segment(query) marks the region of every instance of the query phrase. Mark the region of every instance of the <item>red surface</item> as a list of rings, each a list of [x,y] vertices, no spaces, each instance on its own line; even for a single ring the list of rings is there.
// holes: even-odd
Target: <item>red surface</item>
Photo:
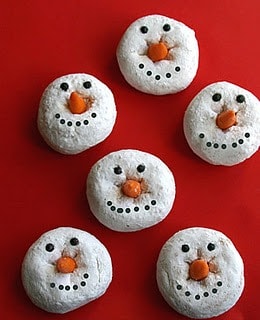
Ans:
[[[1,319],[89,319],[93,320],[114,319],[126,320],[185,319],[169,307],[160,295],[155,281],[155,265],[161,247],[170,236],[180,229],[193,226],[204,226],[220,230],[232,239],[244,259],[246,284],[242,297],[234,308],[217,319],[226,320],[259,319],[258,304],[260,281],[258,270],[260,260],[258,245],[259,238],[260,156],[259,152],[244,163],[231,167],[218,167],[207,164],[194,155],[187,145],[182,130],[183,114],[192,97],[207,84],[220,80],[226,80],[239,84],[260,97],[259,31],[260,7],[258,0],[223,0],[219,1],[197,0],[132,1],[128,2],[79,0],[75,1],[2,0],[0,13],[1,51],[1,217]],[[47,313],[34,306],[24,293],[20,278],[21,262],[29,246],[44,232],[59,226],[71,226],[83,229],[94,234],[107,246],[113,259],[114,275],[113,281],[106,294],[99,299],[73,312],[62,316]],[[173,210],[163,222],[151,228],[135,233],[120,233],[111,231],[98,223],[89,210],[85,194],[85,180],[91,166],[100,158],[110,152],[123,148],[134,148],[153,153],[165,161],[175,174],[177,193]],[[130,87],[124,80],[118,69],[115,54],[117,44],[127,26],[137,18],[152,13],[160,13],[184,22],[195,30],[200,45],[200,64],[197,76],[189,88],[179,94],[159,97],[143,94]],[[118,110],[118,118],[112,134],[103,143],[76,156],[63,156],[50,149],[43,141],[36,128],[36,119],[39,100],[44,89],[53,80],[62,75],[76,72],[86,72],[94,75],[107,84],[114,93]]]

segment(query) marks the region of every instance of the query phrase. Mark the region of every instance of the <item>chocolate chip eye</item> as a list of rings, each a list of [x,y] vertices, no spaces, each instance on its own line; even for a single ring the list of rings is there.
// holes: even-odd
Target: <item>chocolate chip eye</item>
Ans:
[[[79,244],[79,242],[78,238],[71,238],[70,243],[72,246],[75,246]]]
[[[207,248],[209,251],[213,251],[215,248],[215,244],[211,243],[209,243],[207,247]]]
[[[236,101],[239,103],[243,103],[245,100],[245,96],[243,95],[239,95],[236,97]]]
[[[141,33],[146,34],[148,32],[148,28],[146,26],[142,26],[140,29]]]
[[[216,93],[212,96],[212,100],[215,102],[220,101],[222,97],[220,93]]]
[[[64,82],[62,83],[61,83],[60,87],[63,91],[67,91],[69,88],[69,87],[68,83]]]
[[[83,83],[83,87],[86,89],[89,89],[91,86],[91,82],[89,81],[87,81]]]
[[[46,251],[51,252],[54,250],[54,245],[52,243],[48,243],[45,247]]]
[[[145,165],[140,164],[140,165],[137,166],[137,170],[140,174],[141,173],[145,171]]]
[[[188,252],[190,249],[188,245],[187,244],[183,244],[185,245],[182,245],[182,251],[184,252]]]
[[[118,166],[114,168],[114,173],[118,175],[122,173],[122,168],[119,166]]]
[[[167,32],[170,31],[171,27],[169,24],[165,24],[163,27],[163,30]]]

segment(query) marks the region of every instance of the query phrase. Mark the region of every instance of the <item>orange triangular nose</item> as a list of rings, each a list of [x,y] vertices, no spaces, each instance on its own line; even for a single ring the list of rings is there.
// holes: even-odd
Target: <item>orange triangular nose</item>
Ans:
[[[168,50],[166,46],[163,42],[158,42],[160,43],[155,43],[150,45],[147,52],[147,56],[154,62],[162,60],[166,58],[168,54]]]
[[[232,110],[227,110],[223,111],[219,114],[218,115],[216,119],[216,123],[219,128],[223,130],[227,129],[231,127],[237,123],[236,116],[235,112]]]
[[[142,192],[141,187],[141,183],[135,180],[128,179],[130,180],[126,180],[124,184],[122,186],[122,191],[124,194],[125,195],[132,198],[137,198],[141,193]]]
[[[58,272],[63,273],[72,273],[77,267],[76,261],[72,258],[68,256],[64,256],[59,258],[56,263],[56,267],[58,271]]]
[[[69,99],[69,107],[70,111],[74,114],[80,114],[84,112],[88,109],[88,107],[86,103],[82,97],[76,92],[72,92]]]
[[[208,275],[209,271],[209,267],[208,262],[202,259],[197,259],[192,262],[189,267],[189,277],[194,280],[199,281],[205,279]]]

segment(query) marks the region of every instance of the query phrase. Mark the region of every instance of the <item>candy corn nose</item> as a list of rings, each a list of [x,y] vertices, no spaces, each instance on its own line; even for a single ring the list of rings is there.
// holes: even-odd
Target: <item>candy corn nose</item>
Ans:
[[[209,271],[209,267],[208,262],[202,259],[197,259],[192,262],[189,267],[189,277],[194,280],[199,281],[204,279],[207,277],[210,270]]]
[[[88,107],[86,103],[82,97],[76,92],[72,92],[69,99],[69,107],[70,111],[74,114],[79,114],[84,113],[87,109],[88,111]]]
[[[168,54],[168,50],[166,46],[163,42],[158,42],[160,43],[155,43],[150,45],[147,52],[147,56],[154,62],[162,60],[166,58]]]
[[[227,110],[223,111],[219,114],[218,115],[216,119],[216,123],[219,128],[223,130],[227,129],[231,127],[237,123],[236,116],[235,112],[232,110]]]
[[[126,180],[124,184],[122,186],[122,191],[124,194],[125,195],[132,198],[137,198],[141,193],[142,192],[141,187],[141,183],[135,180],[128,179],[130,180]]]
[[[68,256],[64,256],[59,258],[56,263],[56,267],[58,271],[58,272],[63,273],[72,273],[77,267],[76,261],[72,258]]]

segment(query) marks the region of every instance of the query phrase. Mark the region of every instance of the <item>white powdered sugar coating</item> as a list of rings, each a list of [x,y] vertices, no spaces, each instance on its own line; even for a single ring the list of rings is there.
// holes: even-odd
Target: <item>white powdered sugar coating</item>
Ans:
[[[175,197],[175,183],[173,175],[169,168],[157,157],[148,153],[137,150],[128,149],[112,152],[97,162],[92,168],[87,179],[87,196],[90,208],[97,219],[103,224],[112,230],[125,232],[140,230],[155,225],[164,219],[169,213],[173,205]],[[142,186],[142,192],[136,199],[125,195],[122,191],[122,186],[129,178],[140,182]],[[118,166],[121,170],[121,173],[116,175],[115,170]],[[139,167],[143,169],[140,173]]]
[[[193,30],[181,22],[165,16],[155,14],[142,17],[133,22],[124,33],[118,45],[117,52],[117,58],[121,72],[129,84],[138,90],[150,94],[159,95],[172,94],[183,90],[191,83],[195,76],[198,68],[199,54],[198,44]],[[149,45],[160,42],[166,44],[168,50],[168,54],[166,58],[162,60],[154,62],[148,57],[147,52]],[[148,31],[143,34],[142,30]]]
[[[41,134],[45,141],[55,150],[64,154],[76,154],[86,150],[91,147],[101,142],[108,137],[112,130],[116,119],[116,108],[114,98],[110,89],[103,83],[92,75],[80,73],[66,75],[59,78],[52,82],[45,90],[41,99],[38,114],[38,127]],[[86,111],[80,114],[75,114],[71,112],[68,106],[70,96],[72,92],[76,92],[84,99],[91,101],[91,107]],[[65,83],[69,86],[67,90],[62,90],[61,85]],[[89,87],[84,87],[84,83],[88,83]]]
[[[208,162],[215,165],[222,165],[231,166],[242,162],[253,155],[259,149],[260,141],[260,102],[252,93],[234,84],[227,82],[217,82],[207,86],[198,93],[189,105],[185,113],[184,120],[184,130],[185,136],[190,147],[199,157]],[[224,110],[232,110],[236,113],[237,123],[224,131],[216,125],[216,117]],[[221,98],[219,101],[213,101],[214,94],[220,94]]]
[[[200,319],[210,318],[221,314],[227,311],[235,305],[242,293],[244,286],[244,268],[242,259],[232,242],[222,233],[218,231],[205,228],[195,227],[182,230],[173,235],[164,245],[161,250],[157,263],[157,281],[160,292],[169,305],[178,312],[191,318]],[[190,278],[189,273],[189,265],[197,259],[204,259],[207,263],[211,265],[211,270],[206,278],[200,281]]]
[[[84,231],[69,227],[61,227],[45,233],[30,247],[25,256],[22,266],[22,280],[26,293],[34,304],[43,310],[54,313],[66,313],[82,306],[99,297],[105,293],[112,279],[112,264],[110,256],[104,245],[96,238],[92,235]],[[75,260],[77,267],[72,273],[62,273],[57,270],[57,262],[59,258],[64,256],[69,256]]]

